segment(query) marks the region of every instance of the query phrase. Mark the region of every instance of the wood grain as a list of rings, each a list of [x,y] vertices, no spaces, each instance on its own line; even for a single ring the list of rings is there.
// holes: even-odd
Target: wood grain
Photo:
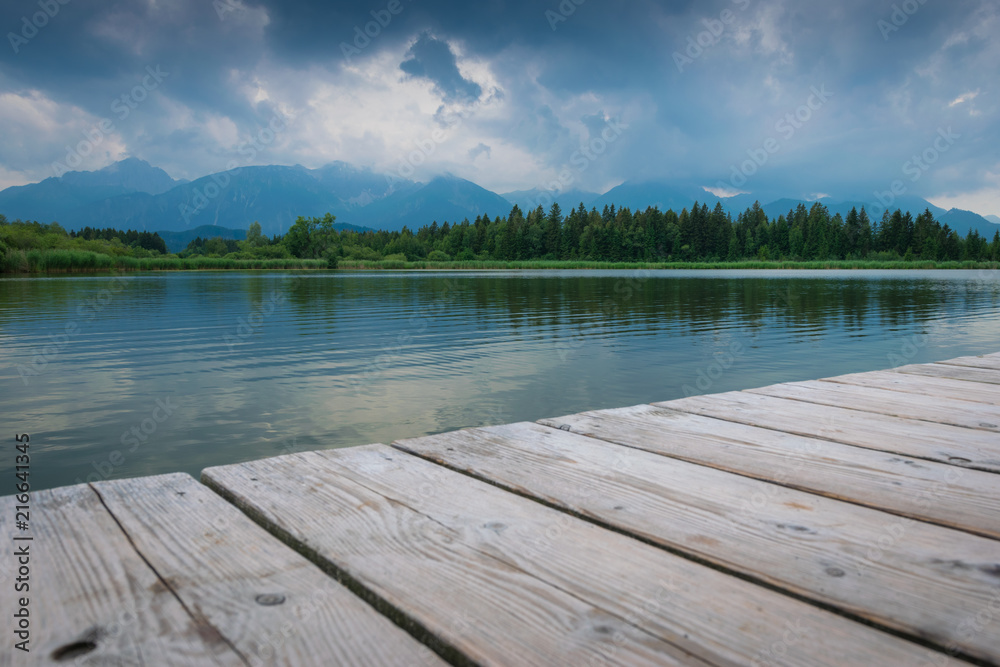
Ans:
[[[593,657],[603,664],[779,664],[796,665],[855,664],[917,664],[929,654],[928,650],[739,579],[724,574],[396,450],[375,446],[289,456],[206,470],[203,477],[275,531],[330,567],[346,574],[461,653],[482,664],[587,664]]]
[[[706,396],[697,396],[654,404],[660,407],[811,437],[815,437],[857,446],[992,472],[1000,472],[1000,440],[995,433],[828,406],[812,404],[746,392],[731,392]]]
[[[1000,538],[1000,484],[995,474],[837,443],[646,405],[590,412],[539,421],[541,424],[664,455],[851,502],[995,538]]]
[[[535,424],[525,423],[450,433],[396,443],[399,447],[632,534],[907,634],[928,639],[945,648],[953,642],[972,655],[1000,663],[1000,642],[989,632],[970,636],[959,630],[959,623],[987,607],[1000,587],[1000,541],[898,517],[886,513]]]
[[[316,452],[204,470],[203,479],[330,571],[350,580],[387,613],[425,633],[429,641],[438,641],[457,662],[488,665],[601,663],[614,665],[707,664],[662,638],[651,634],[482,548],[476,535],[507,535],[513,549],[526,548],[512,539],[519,512],[510,505],[490,514],[490,521],[458,526],[426,511],[426,499],[446,490],[457,506],[476,506],[483,502],[477,492],[500,493],[481,484],[382,446],[330,452]],[[533,512],[543,510],[528,501],[510,498]],[[443,480],[427,473],[444,473]]]
[[[1000,406],[1000,386],[979,382],[972,382],[941,377],[923,376],[887,371],[872,372],[852,374],[821,379],[822,382],[886,389],[901,392],[959,400],[984,403],[995,406]]]
[[[1000,371],[1000,357],[993,355],[984,355],[980,356],[970,356],[954,358],[938,362],[940,364],[989,369],[996,371]]]
[[[746,390],[752,393],[893,416],[1000,433],[1000,407],[947,398],[939,396],[929,397],[861,386],[846,387],[827,382],[807,381],[779,384]]]
[[[289,548],[216,494],[184,473],[154,477],[97,483],[93,486],[138,552],[202,626],[219,634],[251,664],[324,667],[334,665],[445,665],[440,658],[296,552]]]
[[[995,370],[938,363],[920,364],[901,366],[891,370],[893,372],[924,376],[946,378],[991,384],[1000,384],[1000,374]]]
[[[212,626],[191,615],[136,551],[90,485],[80,485],[32,493],[30,519],[30,588],[27,593],[31,623],[30,654],[15,651],[10,634],[0,644],[0,664],[64,665],[78,658],[81,664],[106,665],[243,665],[248,664]],[[8,574],[0,600],[0,614],[10,627],[16,598],[12,593],[14,569],[16,543],[7,538],[0,547],[2,564]],[[12,534],[15,500],[14,496],[0,497],[0,512],[5,536]]]

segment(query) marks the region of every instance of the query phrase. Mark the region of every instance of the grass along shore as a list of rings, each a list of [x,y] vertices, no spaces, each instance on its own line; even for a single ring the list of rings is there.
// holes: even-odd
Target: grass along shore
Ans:
[[[53,273],[98,272],[115,270],[126,271],[203,270],[259,270],[328,269],[328,260],[316,259],[241,259],[210,257],[144,257],[116,256],[86,251],[58,249],[46,250],[34,249],[30,250],[9,250],[4,256],[0,256],[0,273]]]
[[[836,269],[840,270],[863,269],[949,269],[1000,270],[999,262],[907,260],[839,260],[805,261],[777,260],[772,261],[752,260],[728,262],[614,262],[563,260],[500,261],[496,260],[440,261],[362,260],[340,258],[338,268],[352,270],[455,270],[478,271],[486,270],[625,269],[791,269]],[[220,257],[155,257],[141,258],[62,249],[36,250],[22,251],[10,250],[0,260],[0,273],[79,273],[111,271],[226,270],[276,270],[329,269],[329,261],[321,259],[240,259]]]
[[[338,268],[357,270],[411,270],[418,269],[441,270],[529,270],[552,269],[780,269],[971,269],[1000,269],[1000,262],[952,261],[859,260],[787,261],[778,260],[772,261],[751,260],[727,262],[610,262],[564,260],[490,261],[429,261],[363,260],[341,259]]]

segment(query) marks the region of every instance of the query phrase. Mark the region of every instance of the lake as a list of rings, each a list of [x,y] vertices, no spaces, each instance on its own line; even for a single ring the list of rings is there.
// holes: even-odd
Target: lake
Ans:
[[[11,445],[16,433],[30,432],[32,489],[105,479],[183,471],[197,476],[204,467],[314,449],[353,446],[482,425],[504,423],[766,385],[1000,351],[1000,283],[996,271],[532,271],[480,272],[166,273],[0,279],[0,411]],[[0,462],[5,478],[13,478],[13,446]]]

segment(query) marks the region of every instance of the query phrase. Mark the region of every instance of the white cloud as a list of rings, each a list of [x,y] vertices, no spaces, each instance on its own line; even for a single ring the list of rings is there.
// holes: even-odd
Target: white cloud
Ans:
[[[3,177],[10,186],[41,180],[56,175],[53,165],[58,161],[73,170],[96,170],[128,155],[127,147],[113,122],[108,133],[101,124],[103,119],[73,105],[60,104],[38,90],[0,93],[0,126],[4,127],[4,140],[0,149],[0,165],[18,165],[16,168],[3,166]],[[19,173],[25,178],[20,182],[13,182]]]
[[[974,100],[979,95],[980,91],[978,88],[977,90],[968,92],[963,94],[956,98],[948,104],[949,108]]]
[[[703,186],[703,190],[719,198],[727,198],[736,196],[742,194],[751,194],[747,191],[722,187],[715,187]]]

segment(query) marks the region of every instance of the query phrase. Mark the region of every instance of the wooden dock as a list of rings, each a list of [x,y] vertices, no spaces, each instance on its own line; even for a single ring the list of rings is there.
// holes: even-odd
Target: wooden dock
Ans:
[[[81,485],[31,494],[31,652],[16,651],[9,631],[0,649],[0,666],[13,665],[626,665],[1000,665],[1000,353],[894,369],[457,432],[370,446],[295,454],[205,470],[200,483],[184,473]],[[0,616],[13,625],[15,558],[12,526],[3,548]],[[11,526],[16,499],[0,498],[4,526]]]

